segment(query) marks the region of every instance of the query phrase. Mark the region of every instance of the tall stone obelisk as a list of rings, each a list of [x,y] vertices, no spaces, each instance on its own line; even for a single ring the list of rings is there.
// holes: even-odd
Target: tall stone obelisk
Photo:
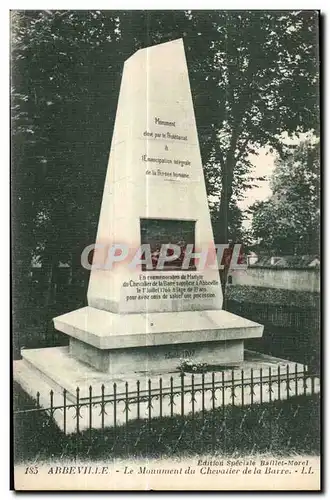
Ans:
[[[196,249],[206,246],[210,249],[214,245],[193,106],[183,43],[181,39],[138,51],[125,62],[120,92],[96,242],[103,248],[124,243],[131,248],[131,256],[141,245],[140,219],[149,219],[193,221],[195,225],[195,243]],[[129,266],[127,257],[126,265],[118,264],[110,270],[92,270],[88,292],[88,305],[114,313],[165,312],[217,309],[222,309],[222,293],[217,269],[204,271],[204,279],[214,285],[206,285],[204,295],[195,300],[182,296],[178,299],[164,298],[144,300],[125,300],[137,294],[134,287],[123,287],[123,283],[133,281],[138,283],[142,268]],[[169,275],[168,271],[156,272],[166,280]],[[102,254],[102,248],[97,255]]]

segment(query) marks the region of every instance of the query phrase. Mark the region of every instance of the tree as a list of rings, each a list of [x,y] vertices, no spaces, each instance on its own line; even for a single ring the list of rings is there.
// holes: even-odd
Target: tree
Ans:
[[[314,144],[309,141],[300,143],[284,160],[278,159],[271,181],[272,195],[268,200],[254,204],[251,208],[253,214],[252,225],[252,234],[259,242],[259,248],[284,255],[290,255],[319,254],[320,204],[320,177],[319,144]]]
[[[268,145],[282,153],[283,147],[279,135],[286,130],[290,135],[312,129],[318,130],[318,110],[317,81],[318,75],[317,32],[317,12],[279,12],[274,11],[256,12],[219,11],[215,12],[191,14],[197,40],[207,38],[213,48],[206,57],[206,64],[195,56],[191,57],[192,77],[200,139],[208,176],[213,178],[214,189],[219,195],[219,214],[216,232],[218,241],[226,242],[228,238],[229,207],[237,189],[241,178],[251,170],[249,154],[257,154],[258,148]],[[209,69],[204,73],[196,67],[198,63]]]
[[[116,106],[116,92],[119,85],[121,65],[114,55],[109,63],[107,45],[117,43],[115,12],[104,16],[99,12],[37,11],[14,12],[12,35],[12,114],[13,120],[12,177],[13,206],[17,216],[13,226],[23,243],[21,247],[28,249],[25,255],[25,268],[29,267],[32,252],[40,256],[46,269],[53,270],[61,259],[79,261],[81,249],[94,238],[103,185],[111,132]],[[97,76],[107,73],[103,79]],[[113,46],[113,54],[118,54]]]

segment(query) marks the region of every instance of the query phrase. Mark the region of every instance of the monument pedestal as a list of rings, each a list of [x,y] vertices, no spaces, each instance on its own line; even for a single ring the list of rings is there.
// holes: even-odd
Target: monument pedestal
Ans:
[[[115,375],[122,372],[124,368],[129,373],[148,373],[157,369],[173,371],[178,370],[181,360],[186,359],[192,359],[197,363],[205,363],[215,366],[242,362],[244,358],[244,344],[243,340],[235,340],[179,344],[172,344],[160,346],[153,346],[103,350],[94,347],[78,340],[71,338],[69,349],[70,355],[102,372],[109,373]]]
[[[70,355],[101,371],[114,374],[123,372],[123,366],[126,372],[145,372],[162,367],[173,370],[179,367],[180,359],[191,358],[195,361],[216,365],[243,361],[244,339],[262,337],[263,326],[223,310],[185,311],[174,313],[152,313],[120,314],[99,310],[92,307],[86,307],[53,319],[56,329],[70,336]]]

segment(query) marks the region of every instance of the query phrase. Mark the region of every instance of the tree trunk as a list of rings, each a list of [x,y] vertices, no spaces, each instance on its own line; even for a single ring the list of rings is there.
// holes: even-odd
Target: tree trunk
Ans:
[[[225,171],[222,176],[222,185],[221,194],[216,230],[215,232],[216,244],[229,244],[229,233],[228,229],[229,221],[229,207],[232,195],[233,171],[234,161],[227,161],[225,167]],[[220,277],[223,295],[225,298],[225,292],[228,274],[229,270],[229,266],[225,264],[224,269],[220,273]]]
[[[220,201],[218,217],[216,234],[217,238],[216,244],[223,244],[228,243],[229,235],[228,229],[229,221],[229,205],[231,197],[231,189],[223,186],[221,193],[221,197]]]

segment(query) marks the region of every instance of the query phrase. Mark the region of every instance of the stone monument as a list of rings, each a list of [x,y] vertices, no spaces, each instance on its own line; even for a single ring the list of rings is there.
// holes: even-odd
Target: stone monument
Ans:
[[[69,347],[22,350],[23,360],[17,369],[17,377],[24,383],[30,376],[32,384],[45,382],[47,387],[55,388],[60,394],[64,387],[73,400],[77,384],[81,387],[81,398],[87,397],[89,384],[98,387],[93,394],[97,395],[102,383],[138,378],[177,370],[181,358],[192,358],[196,361],[215,365],[226,364],[230,367],[244,361],[244,340],[262,336],[264,326],[222,310],[222,291],[217,267],[199,265],[202,260],[198,255],[202,248],[214,249],[214,243],[183,41],[179,39],[137,51],[125,62],[106,177],[94,256],[87,295],[88,305],[80,309],[54,318],[54,327],[69,336]],[[162,269],[151,267],[137,257],[142,244],[182,244],[178,239],[190,244],[193,249],[191,262],[185,269],[175,264],[175,257]],[[102,255],[109,259],[113,265],[100,265]]]

